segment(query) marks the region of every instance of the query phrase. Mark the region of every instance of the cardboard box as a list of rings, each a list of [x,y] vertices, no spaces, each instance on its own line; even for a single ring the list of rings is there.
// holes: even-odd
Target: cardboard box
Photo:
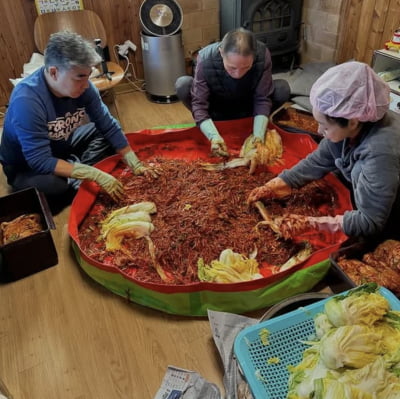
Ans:
[[[55,225],[45,197],[34,188],[19,191],[0,198],[0,223],[11,221],[24,214],[38,213],[41,218],[41,222],[43,226],[43,230],[30,236],[0,246],[0,281],[5,282],[15,281],[33,274],[57,264],[58,258],[56,250],[51,234],[50,229],[55,229]]]

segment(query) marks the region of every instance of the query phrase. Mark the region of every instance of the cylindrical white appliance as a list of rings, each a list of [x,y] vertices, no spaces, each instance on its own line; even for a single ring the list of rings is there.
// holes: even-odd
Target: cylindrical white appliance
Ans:
[[[141,40],[145,85],[146,92],[150,100],[159,103],[170,103],[178,100],[176,95],[175,84],[176,79],[181,76],[186,74],[181,30],[182,20],[182,10],[178,3],[174,0],[144,0],[141,6],[139,14],[143,30],[141,34]]]
[[[145,85],[145,89],[150,100],[159,103],[166,103],[175,102],[178,100],[176,95],[175,84],[176,79],[181,76],[186,74],[181,32],[180,31],[171,36],[154,36],[141,32],[141,39]]]

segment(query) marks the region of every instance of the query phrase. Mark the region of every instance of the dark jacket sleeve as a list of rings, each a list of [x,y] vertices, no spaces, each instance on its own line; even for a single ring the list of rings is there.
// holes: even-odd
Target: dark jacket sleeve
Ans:
[[[393,211],[393,207],[398,205],[395,201],[398,196],[400,169],[400,136],[398,131],[385,127],[376,132],[376,134],[371,134],[357,150],[355,156],[357,161],[353,167],[351,176],[356,210],[348,212],[344,215],[344,230],[346,234],[353,236],[368,236],[378,234],[384,231]]]
[[[272,65],[270,53],[266,47],[265,55],[265,59],[264,70],[261,78],[258,84],[254,93],[254,116],[258,115],[262,115],[269,116],[271,112],[272,104],[271,97],[274,89],[273,85],[272,74]]]
[[[107,107],[102,100],[98,90],[93,84],[92,82],[89,82],[90,86],[86,93],[87,97],[86,112],[90,117],[91,121],[95,123],[96,127],[104,136],[116,150],[126,147],[128,143],[127,139],[123,132],[120,124],[112,115]]]
[[[310,154],[293,167],[291,169],[285,170],[279,175],[291,188],[299,188],[312,181],[320,179],[330,172],[338,168],[335,166],[335,159],[339,157],[340,151],[338,145],[334,145],[324,138],[320,143],[317,149]]]
[[[193,117],[196,123],[199,124],[203,121],[210,118],[209,111],[208,113],[209,105],[209,100],[210,90],[204,76],[203,71],[201,56],[199,54],[197,61],[193,82],[191,90],[192,104],[192,111]]]

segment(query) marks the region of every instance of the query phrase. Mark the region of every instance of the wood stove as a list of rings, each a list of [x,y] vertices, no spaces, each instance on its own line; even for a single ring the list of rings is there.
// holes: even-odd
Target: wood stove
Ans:
[[[300,33],[302,13],[302,0],[220,0],[220,32],[221,38],[230,30],[240,27],[250,30],[255,33],[257,39],[265,43],[271,52],[274,69],[283,69],[288,68],[298,61],[298,53],[300,45]]]

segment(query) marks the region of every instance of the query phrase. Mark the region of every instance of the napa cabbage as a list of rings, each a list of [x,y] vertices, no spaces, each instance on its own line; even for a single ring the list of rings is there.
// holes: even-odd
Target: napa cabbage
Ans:
[[[119,208],[111,212],[101,223],[101,236],[105,241],[107,250],[112,251],[122,249],[123,239],[129,237],[137,239],[139,238],[148,237],[154,229],[154,226],[151,222],[151,218],[150,214],[156,212],[156,207],[154,203],[145,201]]]
[[[364,324],[370,326],[379,320],[381,320],[390,308],[389,304],[386,298],[381,295],[377,290],[377,284],[371,283],[350,291],[346,294],[333,297],[325,303],[324,311],[331,323],[336,327],[357,324]]]
[[[367,364],[373,362],[377,356],[383,353],[382,334],[369,327],[361,325],[354,325],[339,327],[331,330],[320,339],[320,354],[322,362],[330,369],[337,369],[343,367],[361,368]]]
[[[314,381],[317,379],[323,378],[329,375],[331,376],[336,375],[336,372],[328,369],[320,360],[318,346],[312,346],[304,352],[302,361],[298,365],[292,366],[288,366],[289,375],[288,392],[287,399],[306,399],[311,398],[314,391]]]
[[[359,390],[373,394],[377,392],[381,392],[387,385],[398,382],[398,378],[388,370],[386,368],[386,364],[383,357],[377,357],[374,362],[370,363],[359,369],[345,369],[338,380],[343,383],[353,385]]]
[[[316,337],[320,339],[324,335],[329,331],[334,328],[333,324],[330,322],[326,314],[324,313],[318,313],[314,319],[314,324],[316,333]]]
[[[382,391],[377,394],[376,398],[379,399],[399,399],[400,397],[400,382],[395,382],[397,383],[391,383],[385,387]]]
[[[149,214],[153,214],[157,212],[157,209],[155,203],[148,201],[144,201],[142,202],[134,203],[127,206],[121,207],[110,212],[104,220],[103,223],[107,223],[112,219],[118,216],[135,212],[145,212]]]
[[[390,309],[388,301],[379,291],[377,285],[372,283],[359,287],[344,294],[332,298],[326,301],[322,312],[314,316],[315,335],[313,341],[303,342],[309,346],[303,353],[302,361],[297,365],[288,366],[289,378],[287,399],[400,399],[400,311]]]
[[[198,269],[198,276],[200,281],[204,281],[220,283],[233,283],[261,278],[262,276],[259,272],[259,267],[257,260],[252,258],[248,258],[242,254],[236,253],[230,249],[226,249],[221,252],[218,260],[212,260],[208,266],[204,261],[203,258],[199,258],[197,263]]]
[[[375,396],[368,392],[365,392],[352,385],[343,383],[334,379],[327,378],[323,379],[315,380],[315,389],[313,399],[375,399]]]

